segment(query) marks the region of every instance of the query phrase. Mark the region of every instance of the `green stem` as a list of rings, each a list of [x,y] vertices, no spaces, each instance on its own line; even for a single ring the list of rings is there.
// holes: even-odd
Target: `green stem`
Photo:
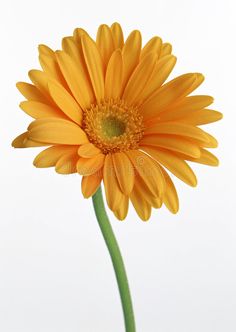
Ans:
[[[124,264],[118,244],[109,221],[105,208],[103,200],[101,188],[99,188],[92,198],[95,212],[100,228],[109,251],[116,277],[118,285],[123,310],[126,332],[135,332],[135,325],[134,316],[131,297],[128,282]]]

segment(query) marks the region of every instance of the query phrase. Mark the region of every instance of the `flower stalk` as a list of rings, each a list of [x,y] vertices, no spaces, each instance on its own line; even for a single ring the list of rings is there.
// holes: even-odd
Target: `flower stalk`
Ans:
[[[115,273],[120,295],[122,305],[125,324],[126,332],[136,332],[135,323],[132,302],[126,273],[124,264],[119,247],[110,223],[105,209],[101,188],[101,186],[97,191],[92,197],[93,203],[94,208],[97,219],[99,225],[104,239],[110,255]]]

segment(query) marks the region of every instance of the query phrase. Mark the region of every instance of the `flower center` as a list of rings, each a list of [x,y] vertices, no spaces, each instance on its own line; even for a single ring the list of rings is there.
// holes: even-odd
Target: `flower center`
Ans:
[[[124,122],[114,116],[107,116],[109,117],[105,117],[102,121],[102,130],[105,136],[109,137],[107,138],[117,137],[121,135],[125,132],[126,126]]]
[[[137,148],[139,142],[143,135],[144,126],[143,125],[143,118],[139,112],[138,108],[133,106],[129,106],[122,100],[114,100],[104,101],[98,105],[91,105],[90,109],[84,110],[83,127],[90,141],[91,142],[106,154],[113,152],[125,151]]]

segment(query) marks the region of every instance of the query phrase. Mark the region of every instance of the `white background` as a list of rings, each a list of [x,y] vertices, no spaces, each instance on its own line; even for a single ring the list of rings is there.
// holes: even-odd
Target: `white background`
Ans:
[[[142,31],[144,42],[154,34],[173,44],[173,52],[179,57],[172,77],[185,72],[198,71],[204,73],[206,80],[198,92],[213,95],[215,99],[214,107],[224,113],[224,120],[208,127],[221,143],[215,153],[221,160],[220,168],[212,168],[201,165],[193,165],[199,180],[199,186],[194,190],[175,179],[181,203],[179,215],[172,215],[164,208],[154,212],[148,224],[141,222],[132,209],[125,222],[119,222],[111,215],[112,223],[124,256],[132,292],[138,332],[236,332],[236,263],[235,172],[236,168],[235,147],[236,138],[235,129],[236,114],[235,103],[236,88],[235,77],[235,10],[234,1],[192,1],[186,0],[104,1],[44,1],[8,0],[0,4],[1,63],[0,78],[1,92],[1,114],[0,131],[1,175],[0,268],[0,332],[119,332],[124,331],[120,301],[110,260],[94,216],[91,200],[84,200],[80,192],[80,179],[78,175],[62,176],[55,173],[53,169],[37,169],[32,166],[32,160],[37,153],[36,149],[15,150],[9,146],[13,138],[25,129],[30,120],[17,106],[22,99],[15,87],[15,81],[27,80],[27,70],[39,67],[37,59],[37,45],[44,42],[57,50],[63,36],[70,35],[75,27],[85,27],[94,37],[99,24],[120,21],[126,34],[136,27]]]

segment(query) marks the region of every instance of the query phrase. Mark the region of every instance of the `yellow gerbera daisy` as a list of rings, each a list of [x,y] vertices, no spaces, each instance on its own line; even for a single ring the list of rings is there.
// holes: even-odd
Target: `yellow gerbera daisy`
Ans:
[[[62,39],[62,50],[55,52],[45,45],[39,45],[39,60],[43,70],[30,70],[29,76],[33,84],[18,82],[17,87],[27,100],[21,103],[20,107],[35,120],[30,124],[27,131],[16,138],[11,145],[17,148],[49,146],[35,157],[34,163],[36,167],[55,167],[56,171],[61,174],[78,173],[82,175],[82,191],[85,198],[91,197],[97,190],[103,180],[108,206],[120,220],[126,217],[130,200],[142,220],[149,220],[152,207],[160,208],[163,202],[171,212],[176,213],[179,207],[178,198],[174,185],[165,168],[190,186],[197,186],[196,176],[185,160],[215,166],[219,164],[217,158],[204,148],[216,148],[217,140],[198,126],[222,119],[222,113],[206,108],[214,101],[212,97],[205,95],[188,96],[204,81],[203,75],[198,73],[186,73],[164,84],[176,63],[176,57],[171,54],[172,48],[169,43],[163,43],[160,37],[154,37],[142,48],[141,33],[135,29],[124,42],[122,29],[117,22],[110,27],[102,24],[98,29],[96,42],[81,28],[76,28],[73,35]]]

